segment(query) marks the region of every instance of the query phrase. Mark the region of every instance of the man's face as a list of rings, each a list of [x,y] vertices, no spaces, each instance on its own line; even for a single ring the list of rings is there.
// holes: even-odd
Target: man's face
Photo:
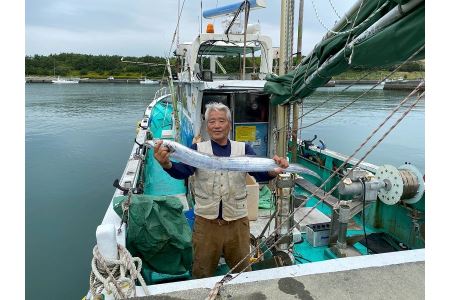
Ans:
[[[226,143],[231,127],[231,125],[226,116],[226,112],[222,111],[211,111],[209,114],[209,118],[207,122],[207,131],[211,139],[220,144]]]

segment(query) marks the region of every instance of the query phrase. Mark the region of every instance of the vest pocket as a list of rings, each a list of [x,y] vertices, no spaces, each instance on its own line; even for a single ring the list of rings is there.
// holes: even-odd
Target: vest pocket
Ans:
[[[235,197],[235,205],[237,209],[245,209],[247,206],[247,193],[241,195],[239,195]]]

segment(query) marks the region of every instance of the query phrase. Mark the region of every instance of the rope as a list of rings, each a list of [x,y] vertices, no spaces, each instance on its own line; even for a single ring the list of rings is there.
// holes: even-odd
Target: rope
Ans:
[[[334,96],[330,96],[329,98],[322,102],[317,105],[300,116],[300,118],[301,118],[316,110],[317,109],[327,103],[331,100],[335,99],[338,96],[332,95]],[[349,85],[345,88],[340,91],[341,93],[344,92],[352,87],[371,74],[371,71],[370,71],[361,77],[356,81]],[[383,80],[385,80],[384,78]],[[377,84],[378,86],[378,83]]]
[[[307,68],[303,77],[303,84],[308,88],[309,88],[307,83],[306,85],[306,80],[308,76],[309,69],[311,61],[312,61],[312,57],[311,56],[308,62]],[[301,64],[300,64],[295,68],[295,72],[291,82],[291,83],[290,89],[291,95],[295,94],[293,92],[294,80],[297,75],[298,70],[299,71]],[[356,23],[357,18],[358,18],[361,7],[362,7],[363,1],[362,1],[359,8],[350,30],[350,32],[352,32]],[[350,34],[347,38],[347,39],[346,43],[344,47],[344,54],[346,50],[345,50],[350,40]],[[334,7],[330,0],[330,3],[334,10]],[[320,77],[321,77],[319,73],[316,74]],[[363,24],[361,22],[361,24],[357,26],[357,27]],[[348,23],[350,22],[349,21],[346,17]],[[316,14],[317,16],[317,12],[316,10]],[[313,4],[314,6],[314,1]],[[345,59],[345,54],[344,57]],[[351,86],[347,87],[348,88]],[[292,100],[292,96],[291,96],[291,97]],[[301,129],[300,127],[299,130]]]
[[[384,82],[400,69],[403,65],[412,60],[418,53],[424,49],[425,45],[423,45],[407,59],[396,67],[396,68],[383,78],[376,83],[369,89],[349,103],[340,109],[321,119],[317,121],[307,125],[299,127],[299,130],[304,129],[310,127],[327,119],[346,109],[348,107],[353,104],[357,101],[363,96],[372,90],[383,82]],[[321,103],[314,107],[310,110],[298,117],[300,119],[333,99],[337,98],[337,95],[333,95]],[[369,72],[353,83],[339,92],[344,92],[366,77],[371,73]],[[278,132],[285,129],[288,126],[284,126],[278,129],[274,129],[274,132]]]
[[[376,133],[401,107],[410,97],[419,91],[423,84],[422,82],[405,98],[401,102],[391,113],[366,139],[347,159],[340,167],[335,170],[333,174],[319,186],[305,202],[314,197],[319,190],[328,182],[353,158],[355,154],[361,150]],[[274,247],[277,243],[275,242],[265,250],[255,261],[251,263],[242,271],[230,278],[231,274],[235,269],[239,265],[246,260],[249,255],[252,256],[254,251],[262,245],[260,243],[254,247],[256,248],[252,251],[232,268],[224,277],[221,281],[218,281],[207,297],[208,300],[216,299],[215,298],[221,286],[225,283],[237,277],[241,274],[250,266],[261,259],[267,251]],[[417,99],[403,114],[366,153],[353,167],[351,170],[355,169],[385,138],[415,106],[423,96],[425,93],[421,93]],[[343,177],[329,192],[325,194],[323,198],[319,201],[298,221],[293,220],[295,225],[291,227],[289,231],[277,239],[279,240],[283,239],[286,236],[291,233],[294,228],[302,221],[337,188],[340,182],[344,180]],[[288,220],[300,209],[297,208],[276,228],[268,238],[269,238]]]
[[[149,294],[146,284],[140,273],[142,265],[141,259],[137,257],[132,257],[124,246],[118,245],[119,259],[107,259],[101,255],[97,245],[93,249],[93,257],[91,265],[92,269],[90,276],[90,291],[93,297],[101,294],[104,289],[108,294],[112,293],[115,299],[122,299],[129,298],[136,295],[136,291],[135,280],[138,279],[147,297]]]
[[[350,30],[352,33],[355,27],[356,22],[359,16],[359,14],[363,5],[364,1],[361,1],[361,2],[354,20],[353,21],[352,25],[350,29]],[[347,37],[346,43],[344,47],[343,46],[344,52],[344,59],[348,62],[350,61],[346,58],[347,48],[352,37],[352,34],[349,34]]]
[[[168,55],[170,55],[174,43],[179,30],[179,25],[182,13],[184,8],[185,0],[183,0],[182,6],[180,11],[177,17],[177,23],[173,36],[171,44],[169,50]]]
[[[329,1],[329,2],[334,12],[339,19],[341,19],[341,17],[338,13],[332,1],[330,0]],[[345,17],[347,21],[348,24],[349,22],[349,21],[346,15],[345,16]]]

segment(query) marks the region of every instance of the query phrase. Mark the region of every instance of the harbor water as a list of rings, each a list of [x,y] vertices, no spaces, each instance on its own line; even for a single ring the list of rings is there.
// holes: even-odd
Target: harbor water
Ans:
[[[131,84],[88,84],[58,85],[38,84],[26,84],[26,139],[26,183],[25,204],[26,216],[26,299],[81,299],[88,290],[92,249],[95,244],[95,231],[102,219],[114,191],[113,181],[121,176],[134,142],[136,125],[159,86]],[[301,134],[302,138],[309,139],[317,135],[316,143],[322,140],[329,149],[348,154],[352,153],[408,93],[393,91],[373,90],[345,110],[318,124],[304,129]],[[414,163],[423,173],[425,166],[425,138],[424,133],[425,101],[423,98],[412,111],[366,160],[375,164],[391,164],[397,167],[406,162]],[[332,88],[322,88],[304,101],[303,109],[305,113],[329,97],[334,99],[304,117],[303,127],[320,120],[341,108],[359,96],[368,86],[358,86],[341,93],[342,85]],[[390,121],[373,140],[357,157],[361,157],[395,121]],[[402,108],[392,119],[396,120],[406,108]]]

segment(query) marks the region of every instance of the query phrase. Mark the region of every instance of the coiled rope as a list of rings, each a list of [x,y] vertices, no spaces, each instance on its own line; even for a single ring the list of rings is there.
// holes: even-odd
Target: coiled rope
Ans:
[[[90,291],[93,297],[101,294],[104,289],[108,294],[112,293],[115,299],[122,299],[129,298],[136,295],[136,289],[135,280],[138,279],[147,297],[149,294],[146,284],[140,273],[142,265],[141,259],[137,257],[132,257],[128,250],[119,244],[118,249],[119,259],[108,259],[102,256],[96,244],[93,250],[93,257],[91,265],[92,269],[90,276]]]

